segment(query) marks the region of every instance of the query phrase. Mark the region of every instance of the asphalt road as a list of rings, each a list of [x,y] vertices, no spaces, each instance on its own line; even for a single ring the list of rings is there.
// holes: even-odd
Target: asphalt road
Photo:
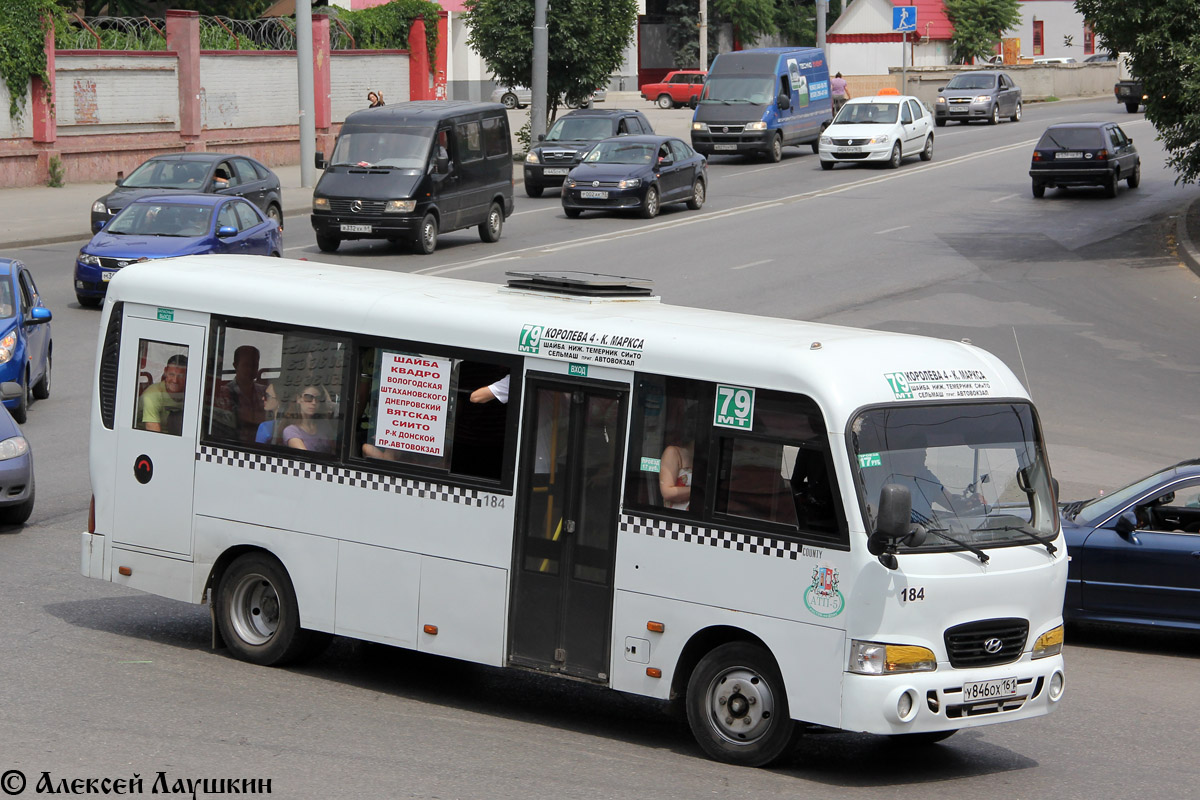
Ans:
[[[840,733],[809,737],[791,762],[772,770],[740,769],[704,760],[682,724],[654,703],[586,686],[339,640],[327,656],[301,669],[258,669],[209,650],[208,611],[80,577],[78,532],[86,526],[88,422],[98,314],[75,305],[69,275],[79,242],[28,248],[11,254],[31,265],[56,319],[53,396],[32,406],[26,430],[37,457],[38,502],[29,526],[0,533],[0,641],[0,770],[21,769],[31,790],[43,771],[57,779],[142,777],[147,794],[156,778],[263,778],[278,797],[660,798],[809,796],[874,797],[897,786],[926,798],[1181,797],[1196,788],[1197,637],[1092,629],[1069,632],[1067,696],[1056,714],[1030,722],[972,729],[928,750],[904,751],[879,738]],[[1106,100],[1026,107],[1022,123],[937,129],[934,162],[907,161],[900,170],[846,168],[823,172],[811,151],[788,150],[780,165],[714,157],[709,202],[700,213],[672,208],[655,221],[595,215],[566,220],[553,191],[538,200],[521,197],[498,245],[482,245],[474,231],[446,234],[436,254],[424,258],[390,245],[346,244],[337,255],[320,254],[302,217],[289,220],[284,240],[289,256],[498,282],[506,269],[579,269],[650,277],[666,302],[967,339],[998,354],[1027,382],[1040,409],[1053,467],[1069,499],[1112,488],[1169,462],[1197,454],[1200,280],[1173,255],[1174,219],[1196,190],[1175,185],[1148,124]],[[1026,171],[1034,139],[1053,120],[1115,118],[1136,141],[1145,159],[1142,186],[1113,200],[1082,190],[1033,200]]]

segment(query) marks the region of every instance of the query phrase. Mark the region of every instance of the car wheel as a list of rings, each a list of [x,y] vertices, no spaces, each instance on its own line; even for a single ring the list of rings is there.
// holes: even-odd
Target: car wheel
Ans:
[[[90,308],[99,307],[102,303],[103,298],[99,297],[81,295],[77,293],[77,300],[80,306]]]
[[[1022,104],[1019,102],[1016,103],[1014,114],[1010,117],[1010,121],[1015,122],[1020,122],[1022,115]]]
[[[688,722],[694,736],[701,748],[714,760],[743,766],[763,766],[779,758],[791,744],[794,730],[782,679],[772,656],[761,646],[747,642],[732,642],[717,647],[703,657],[689,678],[685,700]]]
[[[1126,179],[1128,188],[1133,189],[1138,187],[1140,183],[1140,160],[1135,165],[1133,172]]]
[[[24,424],[27,420],[29,401],[29,378],[28,369],[26,369],[23,380],[19,381],[21,392],[19,402],[16,408],[11,409],[11,415],[18,424]]]
[[[272,556],[258,551],[241,556],[226,570],[214,592],[214,611],[220,633],[225,643],[239,659],[262,665],[282,665],[312,653],[318,643],[326,637],[300,627],[297,601],[292,583],[284,567]]]
[[[781,134],[777,133],[772,138],[771,147],[768,156],[771,161],[777,163],[782,159],[782,139]]]
[[[503,211],[499,202],[493,202],[489,210],[486,220],[478,226],[479,234],[482,241],[486,243],[494,243],[500,241],[504,219]]]
[[[1106,195],[1110,198],[1115,198],[1118,196],[1119,188],[1118,184],[1120,180],[1119,171],[1114,171],[1109,177],[1107,184],[1105,185]]]
[[[45,371],[42,377],[33,387],[33,395],[35,399],[42,400],[46,399],[50,396],[52,365],[52,356],[48,354],[46,362]]]
[[[692,210],[700,210],[704,204],[706,193],[706,186],[703,179],[699,178],[694,182],[692,196],[687,202],[687,207]]]
[[[938,127],[945,127],[947,120],[944,118],[935,118],[935,125]]]
[[[23,525],[30,517],[35,504],[35,485],[31,476],[29,494],[26,500],[19,504],[0,508],[0,524],[9,525]]]
[[[824,160],[820,162],[822,169],[827,170],[832,170],[835,165],[835,161],[826,161]]]
[[[671,109],[674,105],[673,101],[669,94],[663,93],[657,99],[657,105],[663,109]]]
[[[815,154],[819,154],[819,140],[814,140],[811,144],[812,152]]]
[[[1135,102],[1128,102],[1124,104],[1128,113],[1137,113],[1139,106],[1139,104]]]
[[[532,198],[538,198],[542,196],[544,189],[544,187],[532,185],[526,182],[525,187],[526,195]]]
[[[903,158],[901,146],[898,141],[894,146],[887,166],[892,169],[896,169],[900,167]]]
[[[283,220],[280,207],[274,203],[270,203],[266,211],[266,216],[279,227],[282,228]]]
[[[329,234],[316,233],[316,243],[319,249],[323,252],[334,252],[338,250],[341,242],[340,238]]]
[[[1033,197],[1039,199],[1044,197],[1046,189],[1045,185],[1036,181],[1032,182],[1032,191]]]
[[[934,138],[932,134],[927,137],[925,145],[920,154],[920,159],[927,162],[932,160],[933,156],[933,150]]]
[[[998,104],[992,106],[991,114],[988,120],[988,124],[993,125],[998,124],[1000,119],[999,114]]]
[[[644,199],[640,209],[641,216],[648,219],[657,216],[659,209],[659,191],[657,187],[652,185],[648,188]]]
[[[582,214],[582,210],[577,208],[564,207],[564,213],[567,217],[572,219],[577,218]]]
[[[501,98],[501,103],[508,109],[513,109],[518,108],[518,99],[516,95],[512,93],[505,93]]]
[[[415,242],[418,252],[425,255],[432,254],[436,249],[438,238],[438,221],[435,215],[431,213],[427,213],[421,223]]]

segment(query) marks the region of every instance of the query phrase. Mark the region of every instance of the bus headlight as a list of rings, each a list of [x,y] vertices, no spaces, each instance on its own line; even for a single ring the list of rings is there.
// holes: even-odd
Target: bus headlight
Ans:
[[[312,202],[312,206],[314,210],[329,210],[329,202],[328,198],[322,197],[313,197]]]
[[[851,640],[851,644],[848,671],[859,674],[872,675],[892,674],[925,671],[935,671],[937,667],[936,657],[932,651],[922,646],[900,645],[857,640]]]
[[[385,213],[410,213],[414,211],[416,201],[413,199],[405,200],[392,200],[388,201],[384,209]]]
[[[12,359],[17,342],[17,335],[15,330],[4,336],[0,341],[0,363],[6,363]]]
[[[22,436],[16,436],[0,441],[0,461],[13,459],[25,454],[29,451],[29,446],[27,440]]]
[[[767,130],[767,122],[759,120],[761,121],[747,123],[745,127],[745,131],[763,131]]]
[[[1064,627],[1060,625],[1038,637],[1032,649],[1032,660],[1056,655],[1062,652],[1064,641]]]

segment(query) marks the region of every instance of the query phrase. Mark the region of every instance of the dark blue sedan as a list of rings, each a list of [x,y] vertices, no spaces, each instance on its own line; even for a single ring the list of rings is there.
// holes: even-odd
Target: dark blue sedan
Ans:
[[[1062,506],[1061,520],[1070,558],[1064,615],[1068,620],[1128,623],[1175,628],[1200,629],[1200,458],[1176,464],[1110,494]]]
[[[17,422],[26,422],[30,392],[37,399],[46,399],[50,393],[52,352],[51,313],[44,305],[30,271],[22,262],[0,257],[0,382],[11,383],[20,387],[21,391],[1,394],[2,402]]]
[[[708,184],[706,159],[681,140],[673,137],[639,135],[613,137],[598,142],[566,177],[561,194],[564,212],[569,217],[577,217],[585,210],[609,211],[622,210],[638,211],[643,218],[654,218],[664,204],[684,203],[695,211],[704,205]]]
[[[108,282],[119,269],[133,262],[185,255],[217,253],[281,256],[282,252],[282,230],[278,222],[265,216],[257,207],[241,198],[206,195],[172,195],[140,198],[132,202],[103,227],[80,252],[76,260],[74,281],[77,300],[83,306],[98,306],[105,295]]]

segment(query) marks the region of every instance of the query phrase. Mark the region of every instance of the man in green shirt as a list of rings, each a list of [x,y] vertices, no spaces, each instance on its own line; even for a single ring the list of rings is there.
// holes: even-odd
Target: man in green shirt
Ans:
[[[146,389],[141,398],[141,427],[147,431],[164,432],[176,435],[181,435],[187,372],[187,355],[177,354],[170,357],[165,368],[162,380]]]

